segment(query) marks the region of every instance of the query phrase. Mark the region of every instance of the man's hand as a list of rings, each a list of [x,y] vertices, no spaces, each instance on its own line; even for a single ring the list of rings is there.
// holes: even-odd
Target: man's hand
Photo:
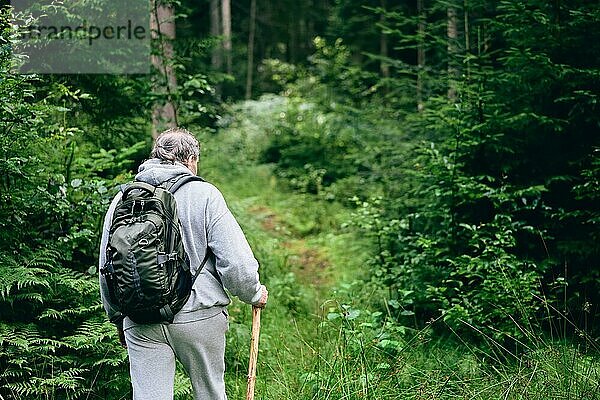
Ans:
[[[268,292],[267,288],[263,285],[261,287],[262,294],[260,300],[255,304],[254,304],[256,307],[263,308],[265,307],[268,299]]]

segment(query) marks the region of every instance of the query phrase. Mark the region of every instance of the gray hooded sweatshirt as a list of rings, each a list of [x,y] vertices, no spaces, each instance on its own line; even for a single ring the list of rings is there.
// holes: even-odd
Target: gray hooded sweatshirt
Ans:
[[[192,181],[181,187],[174,195],[177,203],[178,215],[182,225],[184,246],[190,259],[191,271],[194,275],[205,256],[208,245],[215,257],[210,257],[193,285],[191,296],[182,309],[175,315],[174,324],[195,321],[211,317],[223,311],[230,301],[225,289],[245,303],[254,304],[258,303],[262,294],[258,271],[258,264],[239,225],[228,208],[222,195],[216,187],[206,182]],[[192,174],[190,170],[180,163],[163,163],[158,159],[151,159],[141,165],[134,179],[155,185],[182,174]],[[112,201],[104,220],[99,258],[100,268],[105,264],[109,230],[115,208],[121,196],[120,191]],[[116,313],[116,308],[109,302],[108,289],[104,277],[100,273],[100,284],[102,301],[109,319]],[[124,319],[124,330],[136,324],[128,318]]]

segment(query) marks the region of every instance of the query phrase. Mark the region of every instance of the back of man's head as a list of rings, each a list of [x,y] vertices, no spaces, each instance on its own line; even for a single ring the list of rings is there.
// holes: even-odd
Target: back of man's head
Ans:
[[[151,157],[173,163],[177,161],[186,164],[192,158],[197,161],[200,153],[200,146],[198,141],[188,130],[181,128],[170,128],[159,135],[155,142],[151,153]]]

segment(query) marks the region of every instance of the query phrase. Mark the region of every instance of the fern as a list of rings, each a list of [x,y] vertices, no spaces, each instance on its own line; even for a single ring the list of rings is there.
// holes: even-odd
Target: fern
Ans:
[[[79,399],[99,391],[109,390],[117,393],[128,387],[126,351],[119,347],[115,327],[104,318],[102,305],[99,300],[97,278],[65,267],[59,253],[52,249],[44,249],[19,257],[0,254],[0,308],[4,320],[0,325],[0,398],[44,398]],[[102,387],[98,387],[97,382],[103,382]],[[119,371],[115,380],[115,371]]]
[[[189,377],[184,372],[182,365],[178,361],[176,372],[174,384],[174,398],[178,400],[190,399],[193,395],[191,388],[191,383]]]
[[[34,378],[29,381],[25,381],[8,384],[5,387],[18,398],[56,398],[57,392],[63,393],[59,398],[76,399],[85,392],[84,382],[81,375],[86,371],[77,367],[61,372],[48,378]]]
[[[49,284],[47,278],[50,272],[40,267],[36,261],[25,265],[10,257],[4,254],[0,254],[0,296],[2,300],[10,300],[9,294],[28,288],[34,288],[39,287],[49,289]],[[39,300],[39,298],[29,298],[29,300]]]

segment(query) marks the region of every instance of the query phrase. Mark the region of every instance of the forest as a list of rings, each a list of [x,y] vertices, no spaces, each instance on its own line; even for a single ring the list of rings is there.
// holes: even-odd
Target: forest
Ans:
[[[86,67],[81,61],[110,49],[52,53],[49,64],[33,64],[34,56],[20,53],[37,18],[57,16],[85,27],[90,15],[114,15],[117,5],[132,13],[134,1],[83,0],[76,2],[14,0],[0,5],[0,399],[129,399],[132,395],[127,355],[104,311],[99,297],[98,257],[103,216],[120,185],[131,181],[140,163],[149,158],[154,138],[166,128],[177,126],[191,130],[201,143],[199,174],[221,190],[261,264],[260,273],[271,295],[263,312],[256,389],[257,399],[600,399],[600,2],[579,0],[280,0],[156,0],[139,2],[148,28],[148,52],[139,65],[133,62],[141,48],[119,48],[119,57]],[[229,308],[225,377],[229,399],[246,396],[252,307],[234,298]],[[188,376],[179,364],[175,380],[175,399],[193,399]],[[92,29],[74,38],[92,46]],[[124,70],[111,69],[124,59]],[[48,39],[57,42],[65,30]]]

